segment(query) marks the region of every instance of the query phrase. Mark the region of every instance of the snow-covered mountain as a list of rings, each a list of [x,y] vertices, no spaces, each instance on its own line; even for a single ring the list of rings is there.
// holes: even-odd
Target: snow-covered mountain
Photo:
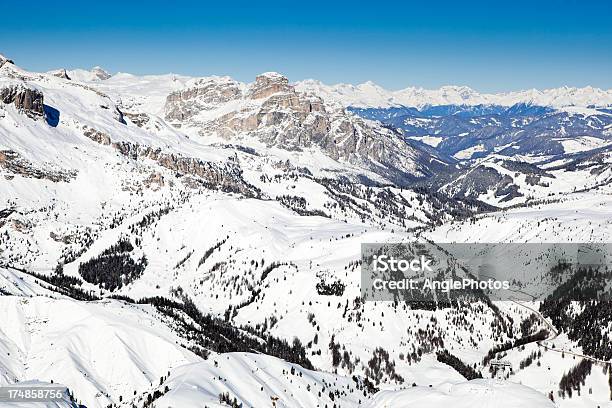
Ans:
[[[408,137],[404,131],[349,109],[322,90],[293,86],[282,74],[264,73],[247,85],[227,77],[190,78],[177,75],[144,76],[63,70],[49,73],[28,72],[4,58],[0,66],[0,384],[40,381],[65,384],[86,407],[138,407],[265,406],[292,407],[473,406],[475,394],[485,406],[551,406],[550,395],[560,407],[604,406],[609,397],[608,374],[595,366],[570,399],[559,383],[588,353],[606,356],[604,325],[600,344],[564,327],[552,334],[551,316],[537,315],[538,304],[482,301],[459,307],[418,308],[391,302],[363,302],[360,290],[360,246],[365,242],[451,241],[609,241],[610,151],[587,138],[584,146],[551,157],[489,153],[479,158],[454,156],[432,144],[449,145],[444,134]],[[503,381],[491,380],[490,354],[503,353],[516,369]],[[546,334],[548,347],[543,345],[538,333]],[[552,114],[535,109],[529,115]],[[562,118],[554,126],[568,126]]]
[[[253,84],[240,83],[227,77],[217,77],[198,79],[188,82],[185,89],[171,93],[168,97],[165,106],[165,119],[189,134],[217,138],[222,142],[237,141],[246,145],[262,144],[269,148],[280,148],[301,157],[306,157],[316,153],[340,162],[343,168],[352,167],[365,168],[378,175],[400,184],[404,180],[411,180],[426,177],[441,166],[448,166],[439,156],[407,146],[396,133],[375,123],[366,121],[333,104],[328,103],[321,97],[299,92],[288,82],[287,78],[277,73],[265,73],[258,76]],[[317,166],[312,161],[309,167]]]
[[[428,147],[441,157],[452,158],[464,163],[471,162],[467,167],[471,170],[473,163],[483,160],[501,158],[507,162],[521,161],[527,164],[544,167],[551,163],[559,165],[590,156],[599,157],[612,149],[612,114],[605,109],[567,107],[560,109],[524,104],[519,104],[509,107],[503,107],[495,105],[461,106],[457,105],[429,106],[421,109],[401,107],[387,108],[348,108],[351,112],[370,120],[375,120],[400,133],[407,143],[421,148]],[[435,182],[441,182],[445,177],[434,177]],[[453,178],[457,175],[452,172],[447,176]],[[470,172],[474,177],[478,172]],[[518,164],[512,167],[522,167]]]
[[[77,81],[84,81],[88,82],[95,81],[103,81],[111,78],[111,74],[106,71],[102,67],[96,66],[89,70],[77,69],[73,70],[59,69],[61,70],[50,71],[51,74],[58,76],[58,74],[66,79],[71,79]]]
[[[321,95],[326,99],[339,102],[344,106],[385,108],[397,106],[415,107],[453,105],[488,105],[511,106],[519,103],[558,108],[569,106],[586,107],[612,107],[612,90],[604,90],[588,86],[583,88],[565,87],[542,90],[532,89],[528,90],[494,94],[480,93],[466,86],[444,86],[436,90],[411,87],[395,91],[385,89],[370,81],[358,85],[346,84],[328,85],[316,80],[305,80],[297,83],[296,87],[299,91],[310,92]]]

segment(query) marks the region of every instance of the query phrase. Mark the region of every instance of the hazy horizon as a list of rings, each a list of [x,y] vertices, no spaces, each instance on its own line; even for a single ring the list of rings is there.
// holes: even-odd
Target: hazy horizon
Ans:
[[[305,7],[272,1],[262,5],[238,1],[230,5],[182,2],[169,6],[165,2],[153,1],[146,4],[122,3],[112,0],[93,10],[78,2],[69,0],[60,7],[50,9],[46,3],[4,4],[4,14],[11,17],[0,26],[0,51],[26,69],[44,71],[60,68],[83,68],[99,65],[112,72],[126,72],[141,75],[171,72],[191,76],[227,75],[248,83],[260,72],[279,71],[293,81],[313,78],[326,84],[374,82],[387,89],[397,90],[411,86],[435,89],[445,85],[467,86],[480,92],[493,93],[532,89],[591,86],[607,90],[612,88],[612,26],[606,22],[612,11],[612,3],[592,1],[588,7],[574,0],[538,2],[537,6],[526,2],[514,2],[511,9],[503,5],[477,1],[466,4],[442,1],[432,5],[418,3],[376,4],[353,2],[312,2]]]

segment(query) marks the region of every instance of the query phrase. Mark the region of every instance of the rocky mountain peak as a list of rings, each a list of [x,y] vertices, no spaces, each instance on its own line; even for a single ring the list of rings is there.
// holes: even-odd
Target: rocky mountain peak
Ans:
[[[424,153],[415,151],[392,132],[378,125],[364,120],[350,113],[335,103],[329,103],[315,92],[300,92],[283,75],[271,72],[258,75],[253,83],[246,85],[227,78],[203,78],[191,82],[182,90],[171,93],[166,99],[165,116],[173,125],[182,129],[191,128],[204,137],[212,135],[235,141],[257,139],[266,145],[296,152],[316,148],[332,159],[363,167],[387,179],[402,182],[410,178],[419,179],[429,172],[430,157]]]
[[[287,77],[275,72],[267,72],[257,76],[255,83],[253,83],[249,91],[249,97],[253,99],[266,98],[273,94],[281,92],[294,92],[294,87],[290,85]]]
[[[98,79],[102,80],[106,80],[110,78],[111,76],[108,72],[99,66],[96,66],[91,69],[91,73],[93,73]]]

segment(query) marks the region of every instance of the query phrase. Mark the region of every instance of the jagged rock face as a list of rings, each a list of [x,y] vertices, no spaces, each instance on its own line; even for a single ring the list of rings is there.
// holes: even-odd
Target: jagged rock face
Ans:
[[[85,127],[83,133],[88,138],[101,145],[110,146],[115,149],[122,155],[135,160],[152,160],[161,166],[174,172],[179,176],[187,175],[197,177],[196,181],[190,184],[195,188],[202,186],[228,192],[235,192],[248,197],[258,197],[260,193],[258,189],[245,181],[242,175],[242,170],[238,162],[232,158],[224,163],[216,163],[204,161],[196,158],[167,153],[158,148],[126,142],[113,142],[109,135],[96,129]],[[154,175],[149,178],[146,184],[148,186],[155,184],[159,187],[164,183],[162,175]]]
[[[165,114],[166,119],[174,122],[187,120],[201,112],[217,108],[219,105],[241,97],[242,93],[241,84],[229,78],[209,78],[196,80],[191,86],[183,90],[171,93],[167,98]]]
[[[297,93],[290,87],[288,92],[272,94],[260,105],[253,109],[249,106],[243,109],[231,112],[222,116],[211,123],[212,127],[217,127],[217,131],[220,135],[229,138],[238,133],[255,132],[261,140],[271,145],[276,145],[289,149],[294,149],[302,147],[309,147],[315,141],[322,141],[331,128],[331,122],[321,100],[315,97],[309,97]]]
[[[35,118],[44,117],[44,112],[43,95],[40,91],[22,86],[10,86],[0,90],[0,101],[6,104],[14,103],[15,107],[30,117]]]
[[[253,99],[265,98],[277,93],[294,91],[293,87],[290,87],[287,78],[277,73],[263,73],[265,74],[258,75],[254,84],[249,91],[248,96]]]
[[[144,180],[144,184],[146,187],[156,191],[163,187],[166,183],[164,178],[162,174],[158,172],[154,172],[150,174],[148,178]]]
[[[230,160],[222,164],[204,161],[196,158],[182,156],[163,152],[160,148],[156,148],[124,142],[114,142],[110,145],[123,155],[136,160],[149,159],[156,162],[163,167],[175,172],[179,175],[188,175],[198,177],[201,184],[206,187],[211,189],[215,189],[227,192],[233,192],[241,194],[247,197],[258,197],[260,193],[256,188],[245,181],[242,175],[242,170],[238,162],[234,160]]]
[[[389,130],[362,119],[348,112],[339,105],[327,103],[318,96],[297,91],[284,76],[274,73],[258,75],[255,82],[248,86],[227,78],[210,78],[201,80],[184,90],[168,95],[165,108],[166,118],[176,126],[196,128],[203,137],[212,134],[228,139],[256,138],[267,145],[295,151],[316,147],[321,148],[329,157],[365,167],[385,176],[395,179],[408,177],[421,178],[429,172],[424,164],[429,162],[428,158],[420,158],[424,154],[407,145],[398,135]]]

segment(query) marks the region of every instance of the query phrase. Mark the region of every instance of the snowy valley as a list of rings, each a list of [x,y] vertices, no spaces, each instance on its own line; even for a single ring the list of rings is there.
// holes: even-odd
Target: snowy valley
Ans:
[[[455,307],[414,307],[406,303],[364,301],[360,293],[361,243],[426,242],[612,242],[612,91],[567,88],[492,95],[457,87],[387,91],[373,84],[327,86],[312,80],[293,83],[278,73],[263,73],[247,84],[228,77],[110,74],[101,68],[32,73],[0,54],[0,385],[36,383],[65,385],[71,392],[47,407],[290,407],[577,407],[612,407],[612,310],[609,305],[565,303],[562,310],[539,301],[528,302],[484,300]],[[500,357],[514,368],[497,379],[490,362]],[[7,407],[37,407],[36,403],[5,403]]]

